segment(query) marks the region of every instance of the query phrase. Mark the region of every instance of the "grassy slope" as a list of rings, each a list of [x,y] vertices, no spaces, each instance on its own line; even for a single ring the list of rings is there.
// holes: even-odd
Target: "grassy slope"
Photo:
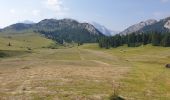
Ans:
[[[93,99],[98,100],[103,99],[107,99],[109,95],[113,92],[113,85],[121,82],[121,88],[120,95],[133,100],[166,100],[170,99],[170,70],[164,68],[165,64],[170,62],[170,48],[157,47],[153,47],[149,45],[144,47],[128,48],[125,46],[113,49],[108,50],[104,49],[100,49],[96,44],[86,44],[78,48],[77,47],[65,49],[51,49],[43,48],[41,47],[50,45],[53,41],[44,38],[37,34],[30,33],[28,34],[15,34],[11,36],[13,38],[8,38],[8,34],[1,34],[0,40],[0,49],[10,52],[12,52],[16,55],[13,57],[0,59],[0,98],[7,98],[7,100],[10,100],[10,98],[17,99],[39,100],[46,99],[60,99],[64,100],[73,99]],[[33,53],[22,54],[21,52],[27,51],[27,47],[33,48]],[[9,41],[14,46],[8,47],[7,45]]]
[[[30,33],[31,34],[15,34],[11,36],[13,38],[5,38],[8,36],[1,35],[2,42],[0,48],[4,50],[13,52],[14,51],[24,51],[28,49],[26,47],[34,48],[32,53],[20,55],[17,53],[14,57],[0,58],[0,98],[6,98],[10,100],[10,98],[19,99],[24,98],[29,100],[36,99],[34,100],[51,99],[56,99],[58,98],[63,100],[67,100],[71,98],[76,99],[107,99],[108,95],[112,93],[112,85],[113,80],[117,81],[128,71],[128,67],[123,67],[122,63],[116,63],[117,57],[111,56],[109,54],[98,51],[89,50],[76,47],[72,48],[64,49],[56,49],[40,48],[44,46],[51,44],[51,41],[34,34]],[[12,45],[11,48],[7,46],[8,42],[3,41],[10,41]],[[112,61],[116,61],[114,66]]]
[[[22,50],[26,50],[27,48],[27,47],[35,49],[33,48],[40,48],[44,46],[50,45],[50,44],[54,42],[41,36],[39,35],[41,34],[35,33],[17,33],[13,34],[9,33],[11,34],[7,33],[0,33],[0,49],[3,50],[7,49],[8,50],[17,50],[15,49]],[[10,48],[8,45],[9,41],[12,45]]]
[[[9,57],[11,57],[9,56],[14,57],[18,55],[19,56],[21,56],[25,54],[31,53],[33,51],[29,51],[28,48],[33,49],[31,50],[38,49],[39,49],[46,46],[50,45],[54,43],[53,41],[45,38],[41,36],[37,33],[33,33],[29,32],[30,33],[0,33],[0,52],[2,56],[7,57],[5,56]],[[8,46],[9,42],[12,46]]]
[[[121,80],[122,87],[121,89],[121,93],[119,93],[129,99],[142,100],[169,100],[170,98],[170,70],[165,68],[166,63],[170,63],[170,48],[156,47],[151,46],[149,45],[142,47],[132,48],[128,48],[125,46],[113,49],[107,50],[99,49],[98,47],[90,45],[87,45],[83,47],[85,48],[89,48],[95,50],[103,51],[109,53],[113,55],[121,58],[121,61],[119,62],[126,61],[127,66],[129,64],[130,64],[132,69],[131,70],[126,77]]]

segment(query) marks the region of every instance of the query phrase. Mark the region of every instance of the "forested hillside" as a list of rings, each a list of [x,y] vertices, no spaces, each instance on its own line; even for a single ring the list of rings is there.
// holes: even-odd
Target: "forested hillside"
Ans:
[[[170,33],[164,33],[153,32],[149,33],[140,33],[142,34],[135,33],[124,35],[119,35],[119,34],[112,37],[102,37],[98,39],[99,46],[102,48],[118,47],[123,45],[126,44],[129,46],[127,47],[137,47],[142,45],[151,44],[154,46],[158,46],[169,47],[170,45]]]

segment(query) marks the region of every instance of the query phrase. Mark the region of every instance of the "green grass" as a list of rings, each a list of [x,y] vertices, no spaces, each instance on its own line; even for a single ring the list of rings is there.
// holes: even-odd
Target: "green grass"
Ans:
[[[35,33],[20,33],[12,34],[4,33],[0,33],[0,49],[3,50],[14,50],[18,49],[19,50],[23,50],[29,48],[35,49],[50,45],[54,43],[53,41],[42,36],[39,35],[41,34]],[[8,45],[10,42],[12,46],[8,46]]]
[[[15,50],[0,50],[0,58],[14,57],[19,56],[26,54],[31,53],[31,51],[27,51]]]
[[[165,68],[166,63],[170,63],[170,48],[158,47],[154,47],[150,45],[146,45],[148,46],[144,46],[133,48],[129,48],[125,46],[108,50],[98,49],[97,47],[95,48],[90,47],[90,49],[97,50],[109,53],[114,56],[117,56],[121,58],[121,61],[119,62],[126,61],[127,61],[126,65],[131,65],[131,71],[129,71],[127,76],[120,81],[122,85],[121,90],[121,95],[122,95],[128,99],[143,100],[169,100],[170,98],[170,84],[169,86],[170,80],[170,70]]]
[[[169,77],[170,79],[169,74],[170,74],[169,70],[165,69],[163,64],[161,65],[162,64],[146,63],[141,63],[137,62],[135,63],[133,68],[131,73],[130,71],[128,78],[127,76],[124,80],[122,80],[125,85],[126,83],[126,86],[121,90],[123,91],[122,94],[129,98],[142,99],[153,99],[162,100],[166,100],[170,99],[170,96],[169,98],[168,94],[170,90],[169,85],[168,83],[170,82]]]
[[[91,100],[108,100],[109,96],[113,94],[113,85],[120,84],[120,96],[125,98],[128,100],[170,100],[170,70],[165,68],[165,64],[170,63],[170,48],[158,47],[154,47],[150,45],[143,46],[134,48],[129,48],[125,46],[109,49],[103,49],[99,48],[97,44],[85,44],[79,47],[76,46],[71,48],[67,48],[56,45],[54,41],[45,38],[39,34],[31,33],[5,34],[0,33],[0,56],[2,56],[0,59],[0,99],[2,97],[18,99],[18,98],[34,100],[40,100],[44,99],[46,100],[57,99],[66,100],[70,99]],[[9,41],[13,46],[8,46]],[[57,48],[47,48],[51,46]],[[28,51],[28,47],[33,49]]]

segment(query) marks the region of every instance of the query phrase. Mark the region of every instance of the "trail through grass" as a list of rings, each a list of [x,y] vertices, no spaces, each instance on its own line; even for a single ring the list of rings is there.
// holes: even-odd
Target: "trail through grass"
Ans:
[[[38,35],[28,34],[30,35],[20,34],[17,37],[16,34],[10,38],[6,36],[8,35],[3,35],[0,39],[1,40],[0,45],[1,53],[9,56],[4,58],[0,58],[0,99],[11,100],[11,99],[18,100],[53,100],[51,99],[58,100],[108,100],[109,96],[113,93],[113,86],[120,83],[120,95],[128,100],[170,100],[170,70],[165,68],[165,64],[170,63],[170,48],[154,47],[149,45],[141,47],[133,48],[128,48],[124,46],[118,48],[108,49],[101,49],[95,44],[86,44],[80,47],[64,48],[54,49],[46,48],[54,42],[43,37]],[[9,40],[12,44],[12,47],[7,46]],[[31,51],[27,50],[27,46],[33,49]]]

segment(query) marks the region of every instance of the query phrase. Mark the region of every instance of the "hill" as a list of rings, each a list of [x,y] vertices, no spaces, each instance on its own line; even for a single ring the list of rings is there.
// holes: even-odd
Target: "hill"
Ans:
[[[72,41],[76,42],[85,43],[96,42],[97,37],[99,36],[103,36],[93,25],[86,23],[80,23],[74,20],[70,19],[57,20],[53,19],[46,19],[36,24],[35,25],[35,29],[36,31],[41,33],[45,35],[47,37],[56,40],[61,43],[63,42],[63,40],[67,42],[72,42]]]
[[[144,27],[140,30],[138,31],[143,32],[157,32],[161,33],[170,32],[170,17],[168,17],[166,18],[161,20],[151,25],[149,25]]]
[[[112,36],[118,33],[119,32],[113,31],[100,24],[95,22],[92,22],[92,25],[97,29],[103,34],[106,36]]]
[[[168,18],[162,19],[159,21],[153,20],[155,19],[140,22],[140,23],[133,25],[121,32],[120,34],[123,35],[134,33],[143,33],[154,32],[163,33],[170,32],[170,17],[166,17]]]
[[[150,25],[152,25],[157,22],[157,21],[153,19],[149,19],[151,20],[143,21],[141,22],[131,26],[124,30],[125,31],[120,32],[121,35],[124,35],[132,33],[142,31],[146,31],[142,28],[149,26]]]
[[[96,40],[98,37],[99,36],[103,36],[103,34],[97,30],[94,26],[88,23],[80,23],[75,20],[69,19],[63,19],[59,20],[53,19],[45,19],[39,22],[40,23],[31,24],[17,23],[9,26],[3,29],[2,30],[3,33],[14,33],[21,32],[19,33],[26,32],[36,32],[40,33],[44,35],[48,38],[55,40],[61,43],[64,41],[69,42],[73,42],[71,41],[82,43],[92,42],[96,42]]]
[[[0,99],[7,98],[7,100],[10,100],[10,98],[17,99],[40,100],[53,99],[70,100],[68,99],[92,100],[109,100],[109,98],[113,93],[115,91],[124,98],[128,100],[130,99],[141,100],[169,100],[170,96],[168,95],[170,90],[169,86],[170,78],[170,73],[168,69],[164,68],[165,64],[169,63],[170,59],[170,48],[155,47],[148,45],[135,48],[127,48],[127,46],[123,46],[107,50],[99,48],[96,44],[85,44],[82,46],[64,49],[37,48],[34,49],[29,53],[21,49],[16,51],[15,45],[11,47],[14,49],[12,51],[10,47],[6,47],[5,50],[0,50],[1,54],[5,54],[10,55],[4,58],[0,57],[0,81],[2,81],[0,84]],[[40,45],[40,43],[35,42],[31,45]],[[49,40],[42,40],[42,44],[46,42]],[[16,38],[13,40],[16,40],[22,43],[23,42]]]
[[[26,33],[0,33],[0,50],[28,50],[29,48],[32,49],[36,49],[49,46],[50,45],[55,43],[55,42],[49,39],[48,39],[40,34],[38,33],[28,32],[24,32]],[[12,46],[8,46],[9,42],[11,45]]]

